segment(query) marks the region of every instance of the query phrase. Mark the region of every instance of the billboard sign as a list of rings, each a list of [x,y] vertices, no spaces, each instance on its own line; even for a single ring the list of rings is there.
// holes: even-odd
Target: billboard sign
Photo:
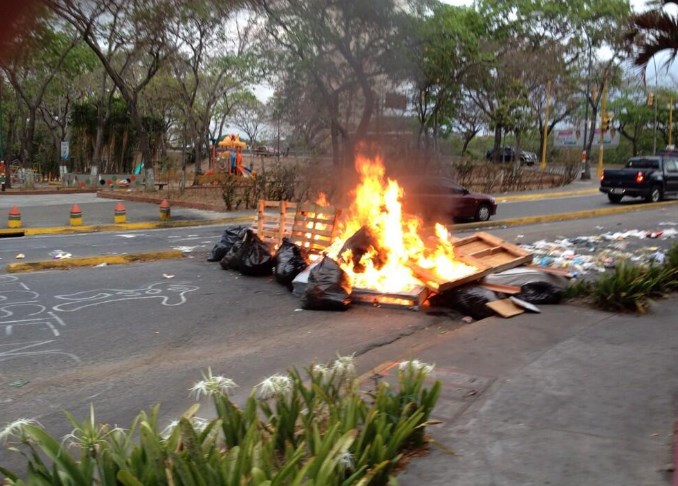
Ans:
[[[554,146],[557,147],[582,148],[584,145],[584,133],[583,129],[577,128],[570,128],[566,129],[553,130],[554,138]],[[605,132],[603,142],[603,146],[619,146],[620,134],[615,128],[611,128],[609,131]],[[595,129],[592,146],[595,147],[599,145],[600,139],[600,128]]]

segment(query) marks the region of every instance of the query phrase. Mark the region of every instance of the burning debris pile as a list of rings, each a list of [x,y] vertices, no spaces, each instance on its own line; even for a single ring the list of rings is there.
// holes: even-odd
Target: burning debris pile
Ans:
[[[433,301],[442,306],[459,307],[458,300],[476,302],[479,297],[473,289],[491,275],[530,263],[533,257],[530,253],[485,233],[462,239],[451,238],[446,227],[440,223],[431,228],[423,226],[419,218],[405,214],[402,209],[403,190],[397,182],[386,178],[385,169],[380,160],[358,157],[355,165],[361,179],[354,191],[352,203],[333,226],[318,221],[333,221],[337,218],[323,218],[323,212],[336,211],[325,203],[316,207],[314,217],[303,219],[303,227],[295,222],[297,239],[293,228],[291,236],[280,242],[267,243],[245,227],[227,229],[207,259],[220,262],[223,268],[240,270],[244,274],[274,273],[279,282],[292,288],[301,298],[304,309],[345,310],[352,301],[382,305],[395,305],[419,308]],[[483,315],[475,314],[480,319],[489,308],[502,315],[507,315],[504,310],[536,310],[518,297],[535,297],[521,294],[521,287],[510,283],[518,280],[508,277],[503,284],[484,283],[482,302],[501,301],[502,305],[483,307]],[[552,287],[551,297],[564,288],[565,283],[544,277],[544,286]],[[307,249],[317,249],[316,234],[328,242],[321,252],[309,253]],[[539,280],[541,272],[533,269],[529,281]],[[514,293],[513,300],[498,297]],[[304,214],[297,207],[297,216]]]

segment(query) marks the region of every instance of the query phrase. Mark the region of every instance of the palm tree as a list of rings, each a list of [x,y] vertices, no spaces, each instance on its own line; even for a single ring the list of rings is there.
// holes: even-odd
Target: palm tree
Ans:
[[[670,51],[669,57],[665,63],[666,68],[672,64],[678,54],[678,17],[668,13],[662,8],[669,4],[678,5],[678,0],[658,0],[651,3],[653,8],[645,12],[634,15],[630,18],[631,27],[626,37],[631,47],[634,64],[644,69],[652,58],[658,53],[666,50]]]

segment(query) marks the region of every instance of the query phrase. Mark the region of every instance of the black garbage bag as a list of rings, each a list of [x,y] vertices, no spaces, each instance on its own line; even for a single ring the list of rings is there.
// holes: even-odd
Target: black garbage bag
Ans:
[[[341,268],[338,263],[325,255],[322,260],[315,266],[311,269],[305,293],[302,299],[302,308],[312,310],[346,310],[350,304],[351,285],[348,276]]]
[[[238,269],[243,275],[254,276],[263,276],[272,274],[274,259],[272,249],[270,245],[262,240],[251,230],[247,230],[242,246],[239,251],[239,255]]]
[[[429,299],[430,306],[439,307],[446,307],[451,308],[462,314],[470,316],[477,320],[486,318],[495,315],[494,311],[485,305],[486,303],[497,300],[497,296],[494,292],[475,285],[467,285],[448,290],[434,296]]]
[[[283,238],[283,240],[275,255],[275,263],[274,272],[276,280],[281,284],[286,286],[292,289],[292,282],[296,276],[308,266],[308,260],[303,250],[297,245],[293,243],[287,238]]]
[[[245,231],[242,238],[234,242],[224,257],[220,261],[221,267],[225,270],[239,270],[240,266],[240,256],[242,247],[244,243],[246,233]]]
[[[370,228],[366,226],[362,226],[359,230],[346,240],[339,253],[343,258],[346,252],[350,251],[351,259],[353,266],[353,271],[357,273],[363,273],[365,270],[364,264],[360,263],[363,256],[370,250],[373,254],[372,259],[373,264],[376,269],[382,268],[387,259],[387,253],[379,247],[378,241],[372,232]]]
[[[549,282],[543,281],[534,281],[522,285],[520,293],[516,297],[536,305],[542,305],[559,304],[564,294],[564,290],[560,287]]]
[[[229,227],[225,229],[219,240],[208,254],[207,261],[213,262],[217,262],[221,261],[235,243],[243,240],[247,226],[235,226],[233,227]]]

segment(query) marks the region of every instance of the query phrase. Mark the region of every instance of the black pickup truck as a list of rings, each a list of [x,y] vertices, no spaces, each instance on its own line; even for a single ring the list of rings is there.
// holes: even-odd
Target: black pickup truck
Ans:
[[[678,195],[678,151],[654,156],[637,156],[630,159],[622,169],[604,169],[600,184],[600,191],[607,194],[611,203],[619,203],[624,196],[644,198],[647,202],[657,202],[670,195]]]

